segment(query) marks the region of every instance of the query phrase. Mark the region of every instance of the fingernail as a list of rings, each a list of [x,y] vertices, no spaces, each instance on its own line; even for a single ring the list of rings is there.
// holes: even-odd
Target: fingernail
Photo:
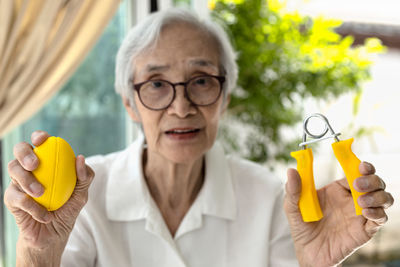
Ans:
[[[368,189],[369,185],[369,181],[366,179],[361,178],[357,179],[357,184],[359,188],[365,190],[363,189]]]
[[[373,170],[373,168],[371,164],[367,162],[364,161],[364,165],[365,165],[368,172],[372,172]]]
[[[362,202],[364,205],[362,206],[367,207],[368,207],[372,205],[373,201],[373,198],[370,196],[363,196],[362,198]]]
[[[41,196],[44,192],[43,188],[39,183],[35,182],[31,184],[30,183],[29,189],[30,187],[31,192],[37,197]]]
[[[41,132],[37,131],[36,131],[32,133],[31,138],[32,139],[36,139],[40,134],[41,136]]]
[[[28,154],[30,155],[25,156],[23,161],[26,166],[32,165],[34,163],[35,159],[35,158],[32,154]]]
[[[87,171],[85,163],[85,158],[81,155],[78,156],[81,158],[81,159],[84,170],[84,173],[80,178],[81,181],[86,181],[87,179],[88,174]]]

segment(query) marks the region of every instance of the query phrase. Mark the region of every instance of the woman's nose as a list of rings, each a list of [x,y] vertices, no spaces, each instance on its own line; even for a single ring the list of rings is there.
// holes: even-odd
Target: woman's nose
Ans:
[[[175,87],[176,93],[174,100],[168,108],[167,111],[169,115],[177,115],[178,117],[185,118],[186,116],[195,114],[197,109],[196,109],[195,105],[191,103],[189,99],[186,97],[184,88],[182,85],[178,85]]]

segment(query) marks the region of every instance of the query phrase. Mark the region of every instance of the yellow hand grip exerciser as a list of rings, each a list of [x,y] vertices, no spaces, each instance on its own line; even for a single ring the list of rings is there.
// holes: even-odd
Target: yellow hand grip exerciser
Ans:
[[[299,144],[303,149],[295,152],[291,152],[291,156],[295,158],[297,162],[297,169],[301,178],[302,189],[299,201],[299,208],[303,218],[303,221],[308,222],[318,221],[324,216],[320,206],[315,186],[313,171],[313,156],[311,148],[307,148],[307,145],[329,138],[333,138],[337,141],[332,144],[332,148],[335,156],[343,169],[352,194],[356,215],[362,215],[362,209],[357,202],[357,198],[364,193],[359,192],[354,189],[353,184],[354,180],[359,177],[362,176],[359,170],[360,161],[352,151],[351,146],[354,140],[353,138],[341,141],[337,138],[341,133],[335,133],[329,123],[326,117],[318,113],[316,113],[309,116],[304,120],[303,127],[304,132],[303,137],[303,142]],[[313,116],[324,120],[325,124],[325,129],[320,135],[311,134],[307,128],[308,122]],[[307,141],[307,135],[315,140]],[[332,135],[325,136],[327,133],[329,129]]]
[[[32,172],[38,181],[42,184],[45,189],[44,193],[39,197],[32,198],[37,202],[50,211],[56,210],[65,204],[68,200],[73,192],[77,180],[75,166],[75,156],[73,151],[69,144],[63,139],[59,137],[52,137],[54,136],[48,138],[45,142],[35,148],[34,151],[39,160],[39,165],[37,169]]]

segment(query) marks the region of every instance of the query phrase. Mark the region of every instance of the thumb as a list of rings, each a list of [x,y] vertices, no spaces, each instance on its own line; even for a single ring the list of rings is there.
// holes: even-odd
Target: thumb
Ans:
[[[94,171],[90,167],[85,164],[85,159],[82,155],[76,156],[76,168],[77,180],[75,188],[70,198],[60,209],[56,211],[59,214],[55,217],[62,221],[62,225],[67,227],[68,231],[71,231],[76,219],[79,214],[81,210],[88,201],[88,190],[91,183],[95,175]]]
[[[89,187],[92,181],[94,176],[94,172],[90,167],[85,164],[85,160],[84,156],[80,155],[76,157],[76,164],[77,182],[76,186],[75,191],[78,194],[83,193],[87,193]]]
[[[77,182],[74,190],[71,197],[67,203],[73,203],[76,212],[79,213],[81,208],[85,205],[88,199],[88,190],[91,183],[94,177],[94,171],[90,167],[85,164],[85,160],[84,156],[80,155],[76,157],[76,166]]]
[[[288,216],[300,217],[301,219],[301,214],[298,205],[299,200],[301,192],[301,179],[299,174],[297,170],[290,168],[287,172],[287,180],[285,188],[286,190],[284,205],[285,210]]]

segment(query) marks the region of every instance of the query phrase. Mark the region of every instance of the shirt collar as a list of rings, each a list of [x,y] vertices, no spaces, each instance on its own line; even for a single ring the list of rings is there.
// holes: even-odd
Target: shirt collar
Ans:
[[[203,213],[214,216],[232,220],[236,218],[236,201],[234,192],[231,172],[222,147],[218,142],[215,142],[213,147],[206,153],[205,164],[205,179],[201,193],[199,197],[203,206]]]
[[[106,208],[108,219],[116,221],[129,221],[147,218],[156,212],[158,209],[151,196],[144,179],[142,164],[142,157],[144,142],[144,137],[142,133],[137,138],[129,147],[119,154],[110,167],[109,176],[106,193]],[[219,217],[232,220],[236,218],[236,202],[230,169],[221,145],[216,141],[213,147],[206,153],[205,180],[203,186],[191,208],[188,214],[192,214],[197,217],[203,214]]]

